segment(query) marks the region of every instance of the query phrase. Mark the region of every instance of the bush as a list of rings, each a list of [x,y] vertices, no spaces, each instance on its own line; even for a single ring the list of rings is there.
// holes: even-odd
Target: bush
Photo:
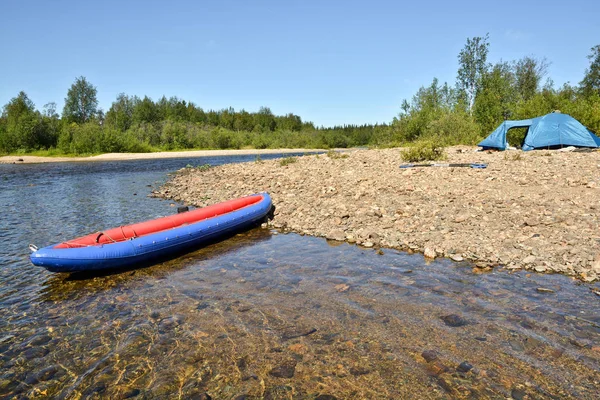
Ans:
[[[406,162],[418,162],[425,161],[442,160],[446,159],[445,148],[431,141],[421,141],[416,143],[413,147],[403,150],[400,153],[402,160]]]
[[[239,149],[241,146],[241,142],[239,136],[234,133],[234,132],[224,128],[217,127],[211,131],[211,137],[214,148],[221,149]]]
[[[440,118],[430,122],[424,132],[424,137],[442,144],[445,146],[450,146],[460,144],[475,145],[481,140],[479,127],[473,119],[465,112],[454,112],[443,114]]]
[[[298,162],[296,157],[286,157],[280,160],[280,165],[282,166],[286,166],[290,164]]]
[[[59,137],[58,145],[59,149],[66,153],[70,153],[78,155],[96,153],[101,151],[101,144],[103,137],[102,128],[97,124],[93,122],[90,122],[79,125],[73,122],[67,125],[63,125],[63,129]]]
[[[333,150],[329,150],[326,154],[329,158],[333,159],[348,158],[348,154],[344,154],[337,152]]]

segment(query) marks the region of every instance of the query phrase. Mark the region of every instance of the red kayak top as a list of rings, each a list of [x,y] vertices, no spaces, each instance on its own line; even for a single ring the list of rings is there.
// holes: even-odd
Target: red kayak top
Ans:
[[[253,204],[257,203],[262,200],[263,195],[255,195],[231,200],[221,203],[190,211],[174,215],[125,226],[116,227],[105,231],[93,233],[85,236],[64,242],[53,247],[57,249],[94,246],[119,242],[190,224],[232,212]]]

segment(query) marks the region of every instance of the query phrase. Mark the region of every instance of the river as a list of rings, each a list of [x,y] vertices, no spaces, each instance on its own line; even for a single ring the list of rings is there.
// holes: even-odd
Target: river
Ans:
[[[41,247],[107,228],[176,213],[176,203],[149,197],[150,192],[168,178],[168,174],[188,165],[219,164],[254,160],[254,156],[107,162],[0,165],[0,375],[0,398],[156,398],[271,399],[530,398],[599,398],[600,389],[600,284],[582,284],[562,275],[540,275],[499,269],[484,273],[471,265],[441,260],[426,262],[421,255],[390,250],[367,249],[311,237],[256,228],[171,261],[146,268],[92,276],[52,274],[29,263],[27,244],[33,243]]]

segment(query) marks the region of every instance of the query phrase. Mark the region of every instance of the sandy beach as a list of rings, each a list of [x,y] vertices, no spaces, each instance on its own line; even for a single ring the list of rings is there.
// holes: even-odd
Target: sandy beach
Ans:
[[[320,151],[313,149],[244,149],[240,150],[204,150],[182,151],[164,152],[142,153],[108,153],[95,156],[83,157],[60,157],[22,156],[4,156],[0,157],[0,163],[16,164],[39,163],[62,162],[82,162],[105,161],[137,160],[144,159],[179,158],[210,156],[244,155],[251,154],[267,154],[298,153]]]
[[[305,156],[285,165],[279,160],[226,165],[203,170],[185,169],[153,194],[198,206],[202,206],[261,191],[270,193],[276,207],[275,218],[268,223],[275,228],[383,249],[392,248],[424,253],[427,258],[446,257],[458,262],[469,261],[482,271],[501,266],[511,269],[523,269],[543,273],[562,273],[590,282],[600,278],[600,152],[518,151],[487,153],[472,147],[449,148],[447,163],[487,163],[486,169],[439,167],[401,169],[400,149],[372,150],[354,150],[342,155]]]

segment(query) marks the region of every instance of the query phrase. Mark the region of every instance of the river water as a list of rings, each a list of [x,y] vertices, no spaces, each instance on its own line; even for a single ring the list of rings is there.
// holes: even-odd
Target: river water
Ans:
[[[585,285],[564,276],[513,273],[500,269],[484,273],[468,264],[439,260],[426,263],[422,256],[385,249],[381,251],[256,228],[174,260],[146,268],[96,276],[53,274],[29,264],[27,244],[44,246],[107,228],[175,213],[176,204],[147,196],[175,170],[190,165],[252,161],[254,156],[234,157],[0,166],[0,398],[138,398],[289,399],[516,398],[566,398],[597,399],[600,395],[600,284]]]

